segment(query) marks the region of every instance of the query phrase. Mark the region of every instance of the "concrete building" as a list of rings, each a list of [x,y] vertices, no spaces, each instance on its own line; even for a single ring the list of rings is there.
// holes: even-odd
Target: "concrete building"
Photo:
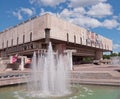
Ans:
[[[30,57],[32,56],[33,51],[38,51],[38,49],[41,53],[45,51],[46,51],[48,43],[50,40],[52,43],[53,48],[56,52],[58,50],[59,53],[63,53],[65,49],[66,50],[75,50],[77,51],[72,54],[73,56],[73,61],[77,62],[85,57],[91,57],[94,59],[101,59],[103,52],[109,51],[110,53],[112,50],[112,41],[100,35],[87,30],[76,25],[72,24],[68,22],[58,18],[55,16],[48,14],[46,14],[44,15],[32,18],[26,21],[8,29],[7,29],[0,33],[0,56],[2,57],[6,57],[12,55],[18,54],[23,55]]]

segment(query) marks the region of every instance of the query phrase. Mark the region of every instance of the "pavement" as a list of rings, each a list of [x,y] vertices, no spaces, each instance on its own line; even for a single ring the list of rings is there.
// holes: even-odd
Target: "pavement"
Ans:
[[[79,65],[74,65],[73,72],[72,71],[73,75],[74,73],[73,82],[77,83],[88,84],[92,84],[107,85],[116,85],[120,86],[120,66],[113,66],[109,64],[93,65],[95,64],[83,64]]]

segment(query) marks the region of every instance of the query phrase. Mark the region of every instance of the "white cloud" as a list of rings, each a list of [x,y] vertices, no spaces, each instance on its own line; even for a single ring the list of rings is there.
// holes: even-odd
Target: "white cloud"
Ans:
[[[84,14],[86,13],[84,9],[85,8],[80,7],[78,8],[76,8],[72,10],[65,9],[60,13],[60,17],[61,17],[73,23],[86,28],[94,28],[100,26],[101,26],[101,24],[97,19],[89,17],[90,16],[85,16]]]
[[[47,6],[52,6],[52,7],[60,4],[61,3],[67,1],[65,0],[29,0],[31,4],[35,4]]]
[[[56,15],[57,17],[57,14],[55,13],[51,13],[53,12],[46,11],[42,8],[41,7],[40,15],[44,15],[44,14],[48,13],[52,15]]]
[[[19,10],[15,11],[14,11],[11,13],[19,19],[17,20],[22,20],[23,16],[23,14],[30,16],[33,16],[31,15],[35,14],[35,9],[33,8],[29,9],[31,8],[20,8]]]
[[[101,2],[106,2],[108,0],[70,0],[70,6],[73,7],[85,6],[89,6],[94,5]]]
[[[90,17],[84,16],[81,15],[79,18],[75,18],[73,19],[73,23],[78,24],[80,26],[87,28],[95,28],[101,26],[101,23],[96,19]]]
[[[116,28],[120,25],[117,21],[116,19],[112,19],[110,20],[106,19],[103,21],[101,21],[97,19],[90,16],[87,16],[86,13],[87,13],[83,7],[78,7],[80,8],[75,8],[71,10],[66,8],[67,9],[65,9],[58,15],[68,21],[72,22],[72,23],[76,24],[85,28],[92,28],[103,27],[109,29]],[[119,27],[118,29],[120,29]]]
[[[88,15],[96,17],[102,17],[110,15],[112,15],[112,6],[110,4],[104,3],[98,3],[100,4],[93,5],[87,13]]]
[[[107,28],[110,29],[115,28],[119,26],[119,23],[114,19],[110,20],[106,19],[102,24],[102,26]]]
[[[21,20],[23,18],[20,12],[20,11],[16,12],[12,12],[12,14],[18,18],[18,20]]]
[[[53,15],[55,15],[64,19],[68,21],[83,27],[86,28],[94,28],[101,27],[109,29],[116,28],[120,29],[120,28],[117,27],[120,26],[120,25],[117,20],[119,20],[115,18],[117,17],[112,17],[113,16],[113,12],[111,11],[113,11],[112,6],[108,3],[105,2],[108,0],[30,0],[31,2],[31,4],[36,3],[36,4],[38,3],[39,4],[40,3],[44,5],[45,6],[49,6],[53,7],[61,3],[62,2],[70,1],[68,2],[70,3],[66,2],[69,3],[66,5],[71,5],[72,8],[67,7],[62,10],[62,11],[58,13],[54,13],[49,11],[45,11],[43,6],[40,12],[41,12],[40,15],[47,13],[49,13]],[[111,20],[106,18],[111,17],[111,19]],[[86,8],[86,5],[90,6]],[[103,18],[104,16],[104,19],[100,19],[98,18]],[[59,1],[58,2],[58,3],[55,2]],[[107,16],[109,17],[106,17]]]
[[[60,14],[61,17],[66,19],[67,17],[70,18],[75,18],[81,16],[79,15],[84,15],[86,12],[84,8],[82,7],[77,7],[79,8],[75,8],[71,10],[70,10],[66,8],[61,11]]]
[[[113,50],[115,50],[120,49],[120,44],[113,44]]]
[[[73,12],[75,13],[84,14],[86,13],[86,10],[82,7],[76,7],[78,8],[74,8]]]
[[[22,8],[20,9],[21,11],[22,12],[30,16],[32,16],[34,12],[33,11],[32,9],[26,8]]]

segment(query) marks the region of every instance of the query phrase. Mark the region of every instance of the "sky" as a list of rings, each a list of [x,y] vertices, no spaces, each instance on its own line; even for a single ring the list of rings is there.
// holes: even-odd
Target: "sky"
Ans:
[[[46,13],[49,13],[63,19],[72,23],[78,25],[98,34],[102,35],[112,40],[113,42],[113,52],[120,52],[120,0],[0,0],[0,31],[2,31],[9,27],[14,26],[32,17],[42,15]]]

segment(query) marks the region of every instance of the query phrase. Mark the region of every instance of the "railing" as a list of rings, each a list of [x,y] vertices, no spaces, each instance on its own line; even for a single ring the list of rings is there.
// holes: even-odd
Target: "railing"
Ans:
[[[24,83],[28,82],[28,78],[30,77],[30,73],[20,72],[16,73],[18,72],[15,72],[11,73],[1,73],[0,76],[0,86],[12,85],[17,84]]]

